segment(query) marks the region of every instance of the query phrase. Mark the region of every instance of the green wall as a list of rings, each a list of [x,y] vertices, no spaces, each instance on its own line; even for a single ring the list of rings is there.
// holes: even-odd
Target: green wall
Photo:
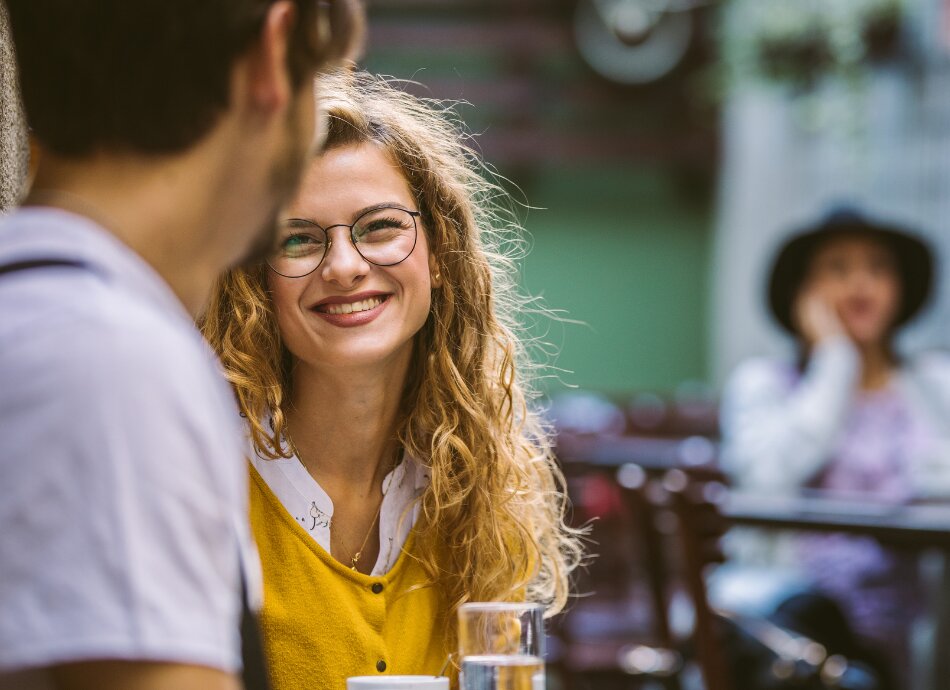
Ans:
[[[594,76],[578,56],[570,32],[574,3],[416,3],[369,3],[369,48],[364,64],[368,70],[420,81],[424,95],[472,100],[458,109],[471,131],[486,134],[486,158],[519,186],[532,210],[522,215],[534,245],[523,266],[523,281],[528,292],[542,295],[547,305],[584,324],[542,322],[533,329],[560,353],[551,362],[565,371],[541,387],[551,394],[564,390],[564,384],[621,395],[644,390],[669,391],[685,380],[707,380],[706,276],[710,245],[713,157],[687,152],[715,118],[697,115],[686,74],[642,90],[614,86]],[[542,134],[539,140],[556,142],[559,134],[572,141],[588,163],[573,162],[570,148],[528,156],[506,155],[505,144],[491,143],[492,135],[516,136],[519,131]],[[642,154],[596,153],[603,140],[618,143],[641,140]],[[512,42],[511,25],[522,26],[525,40]],[[596,165],[593,160],[609,160],[613,163]],[[424,33],[429,40],[412,40]],[[473,38],[481,30],[484,40]]]
[[[526,223],[534,245],[524,264],[524,284],[529,293],[542,295],[548,307],[565,311],[564,316],[584,323],[547,323],[535,327],[535,332],[547,331],[546,339],[560,352],[553,364],[569,371],[560,373],[562,383],[617,394],[646,389],[670,390],[684,380],[706,380],[706,284],[709,247],[710,200],[684,191],[682,180],[658,167],[595,169],[559,169],[533,173],[530,184],[523,185],[530,204],[544,208],[527,213]],[[565,389],[559,381],[549,379],[544,387],[549,394]]]

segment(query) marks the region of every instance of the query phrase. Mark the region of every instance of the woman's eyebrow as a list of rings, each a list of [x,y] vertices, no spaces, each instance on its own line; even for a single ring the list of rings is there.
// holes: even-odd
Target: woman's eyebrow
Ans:
[[[292,217],[285,220],[284,223],[291,226],[295,227],[299,227],[313,225],[317,225],[314,221],[306,219],[296,217]]]
[[[377,210],[387,208],[397,208],[406,211],[412,210],[406,204],[396,201],[384,201],[361,208],[354,212],[351,219],[354,223],[360,217],[365,214]],[[301,227],[309,225],[316,225],[321,228],[325,227],[312,218],[291,217],[284,220],[285,224],[292,227]],[[334,224],[326,227],[333,227],[338,224]]]
[[[411,210],[404,204],[396,201],[387,201],[371,205],[363,208],[355,212],[352,218],[354,221],[359,217],[369,212],[385,208],[396,208],[407,211]]]

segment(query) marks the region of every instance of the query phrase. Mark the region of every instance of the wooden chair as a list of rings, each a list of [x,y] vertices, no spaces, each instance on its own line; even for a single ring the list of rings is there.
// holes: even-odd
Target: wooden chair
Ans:
[[[572,616],[576,619],[592,606],[591,600],[581,599],[574,603],[559,628],[558,635],[562,650],[557,663],[565,686],[571,690],[600,690],[604,688],[637,688],[649,682],[671,690],[679,690],[682,656],[670,628],[668,613],[670,598],[670,578],[664,546],[665,536],[659,528],[655,498],[649,494],[658,487],[644,470],[636,465],[625,465],[617,471],[593,466],[581,468],[574,464],[570,473],[606,478],[618,493],[626,510],[624,518],[624,548],[636,556],[635,570],[644,596],[642,605],[651,609],[640,629],[586,639],[572,627]],[[626,615],[619,601],[612,611],[619,617]]]
[[[672,470],[664,476],[662,484],[671,509],[677,520],[677,533],[682,559],[682,580],[694,610],[695,618],[693,636],[697,658],[707,690],[732,690],[731,674],[716,619],[708,601],[705,577],[708,567],[726,561],[719,542],[729,527],[718,506],[727,493],[724,476],[713,470],[707,468],[702,470]]]
[[[648,590],[647,604],[652,610],[651,625],[636,636],[592,643],[566,636],[563,662],[569,690],[603,690],[638,686],[637,681],[648,680],[669,689],[679,689],[683,657],[697,662],[706,690],[732,690],[747,669],[740,658],[731,656],[733,650],[724,635],[740,633],[770,651],[775,660],[769,672],[776,678],[808,678],[817,673],[842,673],[847,670],[817,643],[779,627],[765,619],[750,618],[711,609],[705,580],[708,569],[725,561],[720,541],[730,526],[719,507],[727,496],[726,477],[714,467],[704,466],[670,470],[657,479],[635,465],[627,465],[614,476],[629,513],[631,542],[637,543],[640,566]],[[687,653],[671,626],[669,614],[672,597],[684,591],[695,613]],[[583,684],[571,682],[592,673],[610,673],[625,673],[630,680],[629,685]]]
[[[725,561],[720,541],[731,525],[720,508],[728,495],[725,476],[711,467],[668,471],[662,481],[665,500],[676,517],[678,541],[682,559],[680,575],[695,611],[694,631],[695,655],[702,673],[706,690],[732,690],[736,687],[760,687],[766,676],[769,682],[787,682],[789,687],[817,687],[812,684],[820,677],[824,687],[877,688],[880,681],[866,664],[854,663],[839,655],[831,653],[820,643],[762,617],[748,616],[724,610],[713,611],[708,600],[705,575],[708,569]],[[736,647],[727,645],[725,635],[728,628],[764,652],[771,661],[768,667],[756,667],[763,661],[758,652],[743,658]]]

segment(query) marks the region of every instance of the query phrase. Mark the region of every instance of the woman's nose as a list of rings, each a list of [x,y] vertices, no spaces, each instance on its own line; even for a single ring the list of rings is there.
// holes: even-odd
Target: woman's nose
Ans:
[[[851,287],[855,289],[866,289],[874,286],[877,277],[872,267],[865,267],[863,266],[858,269],[853,271],[850,280]]]
[[[361,279],[369,271],[370,265],[357,250],[351,240],[348,228],[340,227],[328,232],[330,243],[324,260],[320,268],[323,279],[332,282],[345,286],[349,286]]]

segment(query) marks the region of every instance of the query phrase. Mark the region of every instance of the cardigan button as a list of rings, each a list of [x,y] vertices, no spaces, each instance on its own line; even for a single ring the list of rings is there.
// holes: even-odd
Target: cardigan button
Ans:
[[[381,673],[385,672],[387,665],[385,661],[381,659],[377,661],[376,665],[376,669]]]
[[[371,589],[374,594],[379,594],[383,591],[384,587],[382,583],[377,582],[372,585]]]

